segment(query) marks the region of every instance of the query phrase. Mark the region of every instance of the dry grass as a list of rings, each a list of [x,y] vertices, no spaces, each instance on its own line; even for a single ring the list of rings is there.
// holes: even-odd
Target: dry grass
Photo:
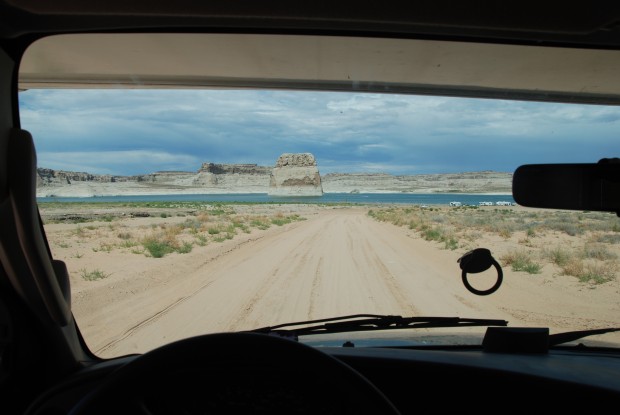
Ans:
[[[106,278],[110,275],[98,269],[92,270],[90,270],[90,271],[84,268],[80,270],[80,275],[84,280],[89,281],[94,281]]]
[[[233,206],[216,204],[205,204],[195,206],[200,209],[196,211],[176,210],[167,204],[162,212],[142,213],[138,218],[132,219],[134,226],[125,221],[122,215],[107,214],[103,217],[89,214],[81,221],[77,215],[71,215],[72,221],[56,221],[56,223],[74,223],[74,227],[64,233],[64,237],[57,241],[51,241],[53,249],[67,249],[88,241],[97,241],[98,245],[89,250],[95,253],[110,253],[116,250],[133,254],[139,254],[154,258],[161,258],[170,254],[186,254],[192,252],[195,247],[203,247],[209,244],[234,239],[238,234],[269,229],[273,225],[281,226],[306,219],[296,214],[287,215],[276,210],[268,214],[237,214]],[[136,227],[135,223],[143,217],[148,225]],[[101,222],[114,222],[112,223],[84,223],[95,220]]]
[[[533,256],[534,256],[531,252],[523,250],[517,250],[504,254],[501,258],[502,263],[503,261],[504,266],[511,266],[512,270],[517,272],[521,271],[526,272],[530,274],[538,274],[541,272],[542,266],[534,260]]]
[[[441,249],[470,249],[477,246],[479,240],[495,236],[501,238],[500,242],[493,242],[494,250],[501,254],[501,261],[514,271],[535,274],[541,273],[547,262],[556,274],[573,276],[584,282],[599,284],[615,279],[619,268],[618,259],[620,251],[620,220],[616,215],[596,212],[533,211],[508,208],[502,209],[491,209],[471,207],[434,207],[426,210],[416,206],[400,207],[396,206],[369,210],[368,214],[377,220],[392,223],[398,226],[406,226],[427,241],[438,242]],[[549,239],[564,241],[554,246],[549,246]]]

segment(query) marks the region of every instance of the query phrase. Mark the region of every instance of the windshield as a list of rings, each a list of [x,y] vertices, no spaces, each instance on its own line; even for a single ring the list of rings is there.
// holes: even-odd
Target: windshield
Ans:
[[[19,92],[21,126],[33,134],[38,156],[37,198],[52,256],[65,262],[70,272],[73,314],[89,348],[102,358],[147,351],[175,340],[204,333],[247,330],[293,322],[359,314],[503,319],[515,327],[548,327],[551,333],[620,326],[617,277],[620,260],[620,219],[613,213],[535,209],[516,205],[511,195],[512,174],[519,165],[534,163],[590,163],[619,155],[620,108],[604,106],[354,92],[251,89],[56,89],[34,88]],[[461,327],[333,334],[325,337],[327,344],[353,340],[365,344],[480,344],[485,327]],[[458,259],[475,248],[487,248],[503,269],[503,284],[493,295],[475,296],[463,285]],[[469,277],[472,285],[484,291],[495,283],[497,271],[492,269]],[[612,333],[583,340],[620,346],[620,335]],[[307,336],[307,341],[321,344],[316,336]]]

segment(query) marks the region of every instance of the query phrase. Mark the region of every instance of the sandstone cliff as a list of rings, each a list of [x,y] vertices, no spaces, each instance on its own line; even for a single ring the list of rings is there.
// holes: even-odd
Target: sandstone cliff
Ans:
[[[313,155],[309,153],[284,153],[278,159],[275,166],[271,172],[268,195],[281,196],[321,196],[323,192],[321,180],[316,161]]]
[[[330,193],[369,192],[373,193],[377,192],[394,193],[406,192],[413,193],[511,193],[512,185],[512,174],[499,172],[483,171],[481,172],[473,172],[450,174],[428,174],[397,176],[380,173],[376,174],[366,173],[341,174],[337,173],[328,174],[322,178],[323,187],[324,191]]]
[[[224,164],[204,163],[196,172],[164,171],[134,176],[102,175],[41,168],[37,169],[37,197],[78,197],[153,194],[204,194],[233,193],[268,193],[272,195],[296,195],[319,196],[323,193],[393,193],[397,192],[422,193],[511,193],[512,174],[488,171],[444,174],[432,174],[401,176],[377,173],[332,173],[320,177],[315,157],[303,153],[281,156],[273,168],[251,164]]]

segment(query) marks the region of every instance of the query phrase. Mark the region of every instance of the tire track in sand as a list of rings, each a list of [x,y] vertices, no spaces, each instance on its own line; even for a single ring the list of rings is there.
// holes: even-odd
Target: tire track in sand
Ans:
[[[259,305],[263,301],[268,297],[267,293],[272,290],[277,284],[283,292],[286,288],[287,284],[290,284],[292,279],[299,275],[306,266],[310,252],[307,248],[315,245],[320,233],[316,231],[311,234],[309,238],[302,238],[296,243],[288,247],[286,253],[278,255],[284,259],[274,268],[267,274],[269,275],[256,291],[252,297],[248,300],[243,309],[231,322],[229,326],[231,330],[238,330],[248,319],[251,314]]]
[[[163,309],[126,330],[125,332],[113,340],[100,347],[93,352],[96,354],[100,354],[133,335],[133,334],[147,325],[150,324],[167,313],[175,307],[194,296],[200,291],[213,283],[213,281],[210,281],[191,294],[180,298],[173,302]]]

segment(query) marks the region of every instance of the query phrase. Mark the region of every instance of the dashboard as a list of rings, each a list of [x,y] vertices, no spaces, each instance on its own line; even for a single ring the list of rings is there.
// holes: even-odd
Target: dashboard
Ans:
[[[614,353],[567,350],[553,350],[546,354],[496,354],[474,349],[448,350],[324,347],[320,351],[346,364],[369,380],[403,414],[478,413],[517,413],[546,411],[556,413],[588,413],[616,406],[620,403],[620,355]],[[307,366],[274,365],[273,359],[248,361],[240,356],[237,364],[226,360],[219,364],[211,363],[206,367],[198,362],[178,368],[169,367],[164,378],[154,382],[146,380],[147,389],[135,384],[126,391],[132,402],[124,401],[123,408],[114,409],[115,413],[189,414],[242,412],[249,413],[370,413],[364,405],[358,406],[365,398],[357,393],[355,385],[344,384],[328,372],[312,373]],[[84,368],[41,396],[25,414],[30,415],[66,414],[86,395],[99,387],[120,368],[137,359],[136,355],[103,362]]]

